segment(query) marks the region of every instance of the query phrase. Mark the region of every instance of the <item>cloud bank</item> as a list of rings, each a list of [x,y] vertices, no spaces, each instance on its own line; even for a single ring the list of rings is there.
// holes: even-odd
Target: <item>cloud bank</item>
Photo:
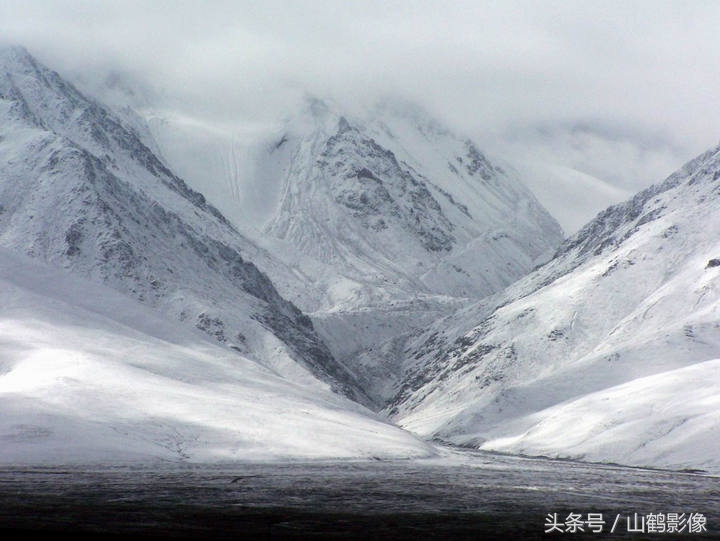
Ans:
[[[416,101],[495,152],[555,161],[629,191],[657,180],[720,139],[720,110],[715,103],[720,91],[720,39],[720,3],[708,1],[674,2],[653,0],[564,2],[560,1],[328,1],[141,1],[105,2],[70,0],[24,2],[7,0],[0,5],[0,35],[3,41],[21,44],[58,71],[76,75],[121,73],[137,87],[146,103],[160,102],[211,122],[237,126],[276,117],[301,91],[329,97],[350,108],[390,93]]]

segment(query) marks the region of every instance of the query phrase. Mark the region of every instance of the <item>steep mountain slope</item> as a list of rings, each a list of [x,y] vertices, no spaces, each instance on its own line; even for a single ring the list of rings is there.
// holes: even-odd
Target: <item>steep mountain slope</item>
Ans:
[[[420,434],[487,449],[673,467],[700,467],[720,471],[720,459],[715,444],[720,426],[715,398],[717,369],[716,358],[720,358],[720,240],[720,148],[715,148],[689,163],[663,183],[647,189],[625,203],[608,208],[562,246],[552,261],[499,294],[463,311],[394,346],[396,356],[406,359],[407,378],[387,409],[400,424]]]
[[[601,179],[567,166],[529,159],[526,163],[513,164],[528,187],[536,194],[543,205],[559,222],[568,236],[575,234],[601,210],[630,198],[636,190],[618,188]]]
[[[513,175],[490,163],[471,141],[454,134],[415,105],[387,100],[373,109],[352,115],[342,113],[339,106],[308,97],[288,118],[276,124],[256,125],[238,133],[166,110],[143,110],[149,128],[169,163],[186,174],[192,185],[210,198],[235,225],[307,278],[310,293],[293,299],[306,312],[320,312],[384,305],[390,300],[404,300],[420,295],[444,295],[476,298],[501,289],[532,268],[538,257],[557,246],[563,237],[557,224]],[[297,293],[281,290],[285,297]]]
[[[556,246],[562,236],[558,225],[518,181],[490,163],[470,141],[458,138],[415,107],[385,103],[365,119],[349,120],[318,100],[312,100],[301,118],[289,123],[263,160],[272,163],[284,184],[278,209],[266,228],[268,234],[291,242],[299,251],[333,267],[347,279],[358,284],[346,301],[349,306],[361,304],[363,285],[375,291],[396,288],[406,291],[475,298],[497,291],[531,269],[536,258]]]
[[[175,319],[202,330],[227,345],[296,380],[319,385],[317,377],[346,394],[364,401],[350,374],[335,361],[304,313],[280,296],[271,281],[250,260],[260,261],[288,280],[294,280],[293,273],[239,234],[215,208],[166,168],[134,132],[101,105],[83,96],[56,73],[42,66],[21,48],[6,48],[0,55],[0,244],[96,279],[129,294]]]
[[[562,235],[559,227],[521,183],[488,161],[471,141],[457,137],[416,107],[389,101],[380,105],[364,118],[349,120],[318,100],[310,100],[305,113],[289,122],[261,159],[284,183],[277,210],[265,229],[268,235],[293,246],[302,261],[312,260],[332,269],[333,273],[304,271],[325,281],[322,304],[309,307],[316,327],[337,358],[350,368],[376,403],[382,402],[387,385],[401,378],[397,363],[357,363],[358,354],[411,329],[422,327],[466,302],[500,290],[531,269],[539,257],[557,245]]]
[[[327,390],[294,384],[251,360],[228,349],[200,331],[184,328],[159,316],[157,312],[116,291],[0,248],[0,464],[22,464],[115,463],[129,461],[202,461],[340,458],[418,457],[432,455],[432,449],[402,430],[382,421],[362,407]]]
[[[550,255],[563,236],[558,225],[537,202],[533,195],[511,174],[492,164],[470,140],[455,135],[416,106],[389,100],[356,115],[342,114],[338,106],[308,97],[299,110],[275,127],[265,126],[236,134],[167,112],[144,111],[150,128],[167,158],[189,174],[194,186],[210,197],[239,226],[285,265],[260,265],[284,295],[306,312],[335,357],[351,371],[377,403],[384,401],[386,384],[399,378],[395,363],[356,364],[357,354],[412,329],[422,327],[472,301],[503,288],[535,266],[540,258]],[[304,287],[276,271],[291,268]]]

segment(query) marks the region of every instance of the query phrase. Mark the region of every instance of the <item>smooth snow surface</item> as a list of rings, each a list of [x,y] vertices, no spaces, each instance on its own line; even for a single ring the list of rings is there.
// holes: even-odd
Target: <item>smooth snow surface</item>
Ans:
[[[623,464],[650,464],[670,469],[699,468],[720,474],[720,457],[717,452],[720,439],[720,360],[717,359],[635,380],[571,400],[530,415],[517,421],[518,425],[531,424],[529,428],[517,436],[490,438],[479,447],[483,449],[531,455],[540,455],[598,461],[612,460]]]
[[[513,164],[519,175],[543,205],[561,225],[566,235],[573,235],[587,223],[588,219],[609,206],[625,200],[632,196],[632,190],[620,188],[587,173],[565,165],[559,165],[538,160]]]
[[[153,311],[114,291],[2,250],[0,258],[0,463],[74,463],[163,460],[208,461],[374,457],[416,457],[432,455],[432,449],[411,435],[384,422],[360,406],[331,392],[294,384],[258,364],[211,341],[202,332],[189,332],[158,317]]]
[[[470,446],[650,466],[718,469],[720,458],[717,449],[719,422],[717,411],[717,363],[711,360],[720,358],[720,218],[717,211],[720,194],[720,149],[713,149],[690,163],[661,184],[643,191],[627,202],[605,210],[562,246],[553,260],[500,294],[438,322],[393,347],[410,363],[403,385],[386,409],[398,423],[416,433]]]
[[[82,95],[58,74],[39,64],[22,48],[0,49],[0,245],[98,280],[149,305],[179,324],[202,330],[226,347],[239,351],[297,382],[332,387],[342,393],[367,402],[346,369],[337,363],[312,326],[310,319],[278,292],[274,283],[259,267],[269,268],[286,289],[313,290],[294,271],[244,237],[198,192],[192,190],[160,161],[143,141],[148,139],[102,105]]]

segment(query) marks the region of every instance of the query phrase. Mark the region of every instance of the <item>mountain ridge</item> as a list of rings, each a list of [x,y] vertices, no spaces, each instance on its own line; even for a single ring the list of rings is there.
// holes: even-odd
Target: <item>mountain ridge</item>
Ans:
[[[87,99],[56,73],[40,65],[21,47],[3,51],[4,72],[0,77],[0,94],[8,119],[3,129],[0,153],[6,157],[5,181],[0,188],[3,210],[0,216],[0,242],[5,246],[47,260],[125,291],[173,318],[199,327],[217,340],[255,357],[274,369],[312,383],[316,376],[360,400],[365,400],[350,375],[332,356],[314,330],[311,321],[298,308],[281,297],[267,276],[248,260],[248,254],[270,257],[239,233],[201,194],[192,190],[174,174],[120,120],[96,102]]]
[[[667,390],[673,379],[698,381],[698,374],[714,374],[713,359],[720,357],[720,343],[716,334],[720,277],[712,263],[720,249],[714,234],[720,226],[714,210],[720,191],[720,149],[716,147],[697,157],[663,182],[641,192],[627,202],[608,208],[561,246],[554,259],[497,295],[434,324],[430,329],[407,339],[402,346],[403,355],[413,360],[406,379],[386,409],[400,425],[423,435],[437,437],[458,444],[518,453],[569,457],[664,467],[691,467],[697,459],[693,446],[710,454],[702,467],[718,468],[708,445],[718,422],[699,405],[651,416],[645,424],[628,405],[625,418],[620,410],[601,410],[578,423],[584,437],[566,444],[559,437],[562,421],[618,396],[642,409],[667,399]],[[650,434],[664,426],[678,426],[673,419],[684,415],[695,433],[684,445],[681,440],[652,438]],[[655,393],[644,403],[631,401],[640,388]],[[612,430],[624,436],[613,446]],[[695,404],[687,390],[686,404]],[[603,417],[603,411],[612,412],[613,417]]]
[[[326,389],[292,382],[249,358],[227,348],[199,329],[185,328],[125,294],[31,258],[0,248],[0,395],[3,405],[0,421],[0,462],[5,466],[80,466],[196,464],[328,459],[339,460],[422,457],[435,456],[435,449],[357,404]]]

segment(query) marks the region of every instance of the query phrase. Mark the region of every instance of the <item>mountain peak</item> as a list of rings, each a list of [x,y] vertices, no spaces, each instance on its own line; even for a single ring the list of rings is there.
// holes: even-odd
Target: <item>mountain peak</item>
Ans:
[[[342,116],[340,107],[331,101],[309,94],[305,94],[302,98],[298,107],[293,111],[284,117],[282,129],[283,132],[303,137],[319,132],[327,134],[333,133],[337,130],[340,117]]]
[[[0,64],[6,65],[11,61],[31,62],[34,60],[32,56],[23,46],[12,44],[0,44]]]
[[[282,199],[264,231],[299,248],[304,254],[338,267],[354,280],[364,283],[370,275],[378,278],[380,285],[391,283],[440,294],[464,296],[494,292],[529,270],[538,254],[560,241],[560,230],[519,181],[493,166],[469,139],[454,134],[418,106],[407,101],[384,99],[372,110],[353,116],[323,100],[308,96],[305,109],[287,127],[282,138],[285,159],[275,177],[283,180]],[[504,259],[502,264],[476,261],[474,254],[483,253]],[[346,246],[357,247],[354,253],[348,256]],[[280,147],[275,142],[270,152]]]
[[[39,76],[44,77],[51,73],[49,69],[44,67],[28,50],[21,46],[17,45],[0,45],[0,77],[8,77]]]

